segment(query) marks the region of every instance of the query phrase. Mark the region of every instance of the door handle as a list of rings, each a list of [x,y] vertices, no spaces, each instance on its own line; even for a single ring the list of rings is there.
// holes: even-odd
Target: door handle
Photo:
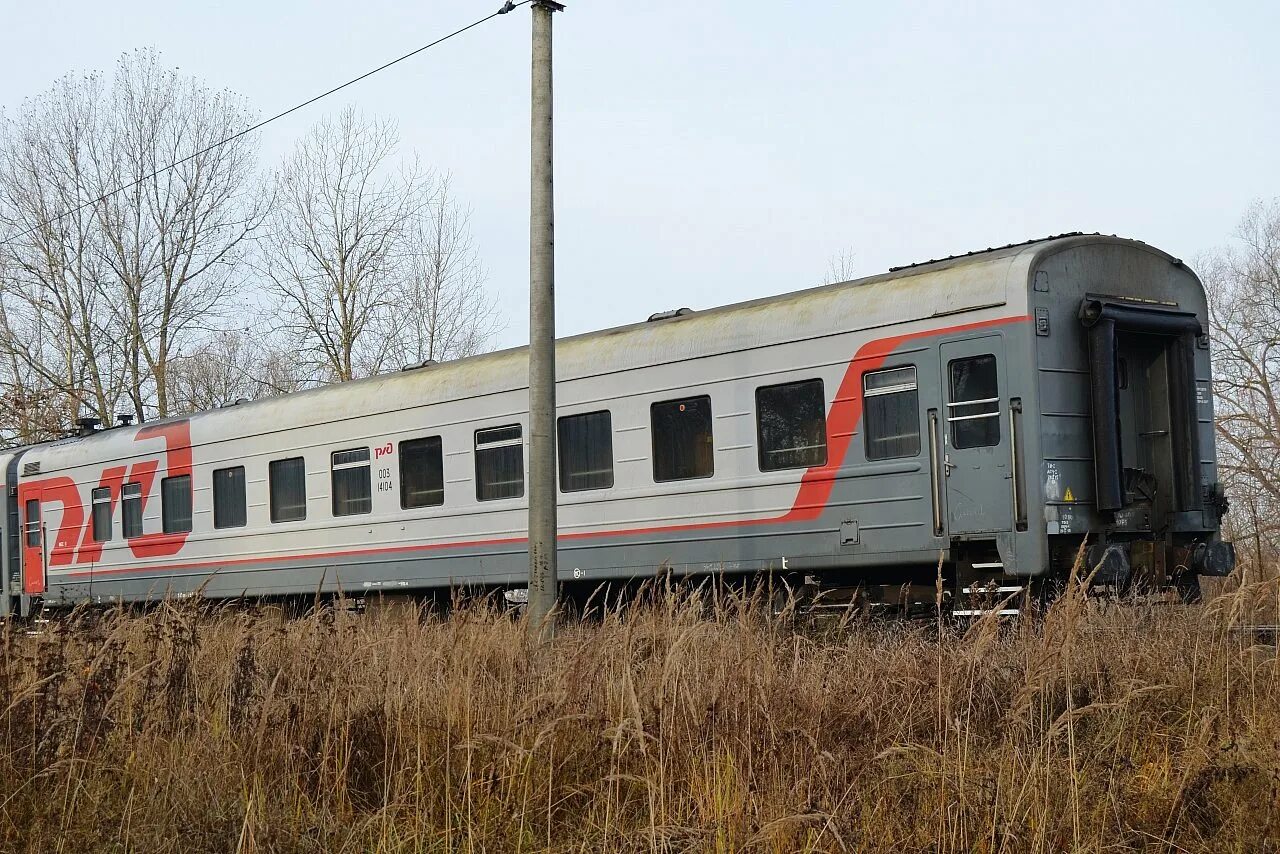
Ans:
[[[950,460],[949,454],[944,454],[944,460],[943,462],[946,475],[949,477],[952,471],[958,466]]]

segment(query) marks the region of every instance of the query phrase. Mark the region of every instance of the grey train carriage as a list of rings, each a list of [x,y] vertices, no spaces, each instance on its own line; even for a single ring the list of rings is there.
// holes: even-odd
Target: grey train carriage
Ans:
[[[1235,553],[1218,535],[1226,506],[1216,472],[1205,293],[1195,275],[1179,260],[1140,242],[1095,235],[1068,235],[901,268],[877,276],[704,311],[669,312],[645,322],[558,341],[559,567],[567,592],[653,577],[658,567],[676,574],[803,580],[855,592],[868,603],[932,599],[939,562],[958,604],[973,589],[1016,590],[1067,574],[1083,542],[1100,582],[1198,590],[1198,576],[1230,573]],[[338,593],[424,595],[452,587],[520,588],[526,577],[527,356],[522,347],[140,425],[119,425],[4,453],[3,611],[192,595],[259,598]]]

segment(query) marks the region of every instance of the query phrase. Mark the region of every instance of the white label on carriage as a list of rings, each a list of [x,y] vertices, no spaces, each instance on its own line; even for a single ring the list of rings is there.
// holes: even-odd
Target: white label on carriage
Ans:
[[[1060,484],[1060,472],[1057,463],[1049,461],[1045,462],[1045,495],[1048,500],[1059,500],[1062,494]]]

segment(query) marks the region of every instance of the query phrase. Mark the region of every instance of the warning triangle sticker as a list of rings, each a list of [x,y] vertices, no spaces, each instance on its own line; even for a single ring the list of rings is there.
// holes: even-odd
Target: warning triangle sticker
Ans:
[[[1073,502],[1075,501],[1072,490],[1068,486],[1063,497],[1065,501],[1069,502]]]

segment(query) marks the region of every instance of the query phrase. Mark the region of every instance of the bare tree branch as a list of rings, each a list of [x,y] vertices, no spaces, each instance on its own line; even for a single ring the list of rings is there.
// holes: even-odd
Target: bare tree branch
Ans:
[[[1229,517],[1233,537],[1258,551],[1256,559],[1271,560],[1280,548],[1280,200],[1253,204],[1238,226],[1235,243],[1199,258],[1197,264],[1210,298],[1210,324],[1213,337],[1214,385],[1220,468],[1238,511]]]
[[[157,53],[142,51],[122,56],[109,83],[100,74],[66,76],[4,120],[0,133],[0,233],[30,233],[0,247],[5,260],[0,285],[0,365],[4,382],[20,386],[37,378],[45,407],[58,414],[51,420],[65,428],[82,412],[110,422],[123,402],[141,420],[173,414],[167,375],[171,362],[186,348],[196,347],[238,285],[249,237],[262,220],[264,205],[255,176],[256,142],[243,136],[121,192],[108,192],[234,132],[252,119],[242,99],[162,67]],[[40,439],[22,425],[0,425],[0,430],[13,429],[13,441]]]
[[[438,180],[415,161],[394,168],[392,162],[399,138],[390,122],[369,120],[350,109],[318,123],[285,162],[276,180],[276,205],[262,243],[261,270],[277,303],[280,321],[308,362],[308,366],[328,381],[343,381],[411,363],[469,355],[484,349],[498,328],[496,307],[483,289],[485,277],[468,226],[468,215],[452,198],[448,178]]]

